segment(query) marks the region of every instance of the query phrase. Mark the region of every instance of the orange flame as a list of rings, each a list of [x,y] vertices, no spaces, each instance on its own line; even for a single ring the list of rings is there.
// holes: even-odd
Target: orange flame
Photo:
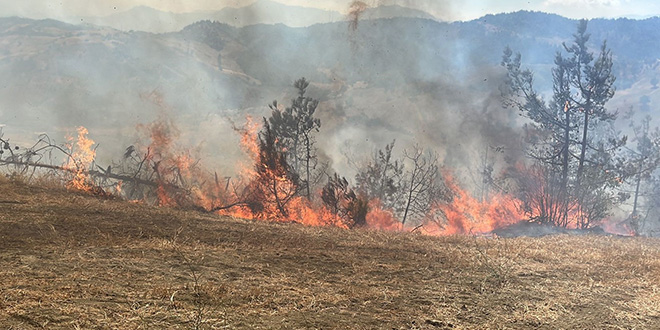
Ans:
[[[369,202],[369,212],[366,217],[367,227],[374,229],[388,231],[398,231],[403,229],[400,222],[399,222],[392,211],[384,208],[380,200],[374,199]]]
[[[157,178],[158,186],[157,190],[158,204],[164,206],[190,206],[183,204],[179,191],[171,187],[184,188],[186,201],[194,206],[209,210],[214,210],[217,214],[249,219],[271,221],[292,221],[308,226],[334,226],[347,229],[350,225],[320,204],[303,197],[295,195],[295,184],[285,175],[278,174],[282,169],[263,168],[267,174],[271,172],[271,182],[278,187],[268,196],[260,196],[263,207],[255,211],[239,195],[241,188],[249,190],[258,174],[254,164],[259,161],[259,151],[258,135],[261,125],[253,121],[251,117],[247,117],[246,124],[239,128],[233,127],[241,136],[241,146],[251,160],[251,164],[242,164],[239,178],[220,182],[218,175],[203,171],[189,151],[178,151],[174,143],[179,131],[170,122],[162,120],[147,126],[151,142],[147,150],[152,166],[158,168]],[[425,234],[435,235],[486,234],[498,228],[524,221],[531,217],[521,209],[522,202],[511,194],[499,193],[491,193],[489,199],[481,201],[475,198],[460,186],[449,172],[445,171],[444,176],[452,197],[450,201],[436,203],[426,217],[419,231]],[[411,231],[413,227],[403,227],[393,211],[385,208],[379,200],[371,200],[366,218],[367,227],[379,230],[392,231]],[[79,149],[86,150],[90,148],[94,141],[84,139],[87,132],[79,132]],[[287,200],[286,205],[277,205],[274,200]],[[121,191],[121,186],[117,185],[117,190]]]
[[[255,160],[258,158],[259,150],[257,139],[258,137],[258,132],[261,128],[261,125],[257,122],[254,121],[252,117],[248,115],[246,118],[246,122],[242,128],[237,129],[241,136],[241,145],[243,149],[247,152],[251,159]]]
[[[313,204],[304,197],[296,197],[287,205],[290,219],[307,226],[332,226],[344,228],[348,229],[348,226],[324,207],[311,205]]]
[[[631,224],[629,220],[620,221],[616,221],[610,218],[605,218],[601,223],[601,227],[605,232],[616,235],[623,236],[636,236],[635,230],[633,229]]]
[[[88,131],[85,127],[80,126],[77,130],[78,134],[75,144],[76,147],[73,146],[73,137],[67,137],[69,148],[73,151],[64,167],[72,170],[74,174],[72,179],[67,183],[66,187],[69,189],[85,191],[91,191],[93,187],[93,183],[92,183],[88,173],[88,169],[94,160],[97,152],[92,147],[95,142],[87,137]]]
[[[121,180],[117,182],[114,187],[115,189],[115,193],[117,196],[121,196],[122,192],[122,190],[123,180],[122,182]]]
[[[458,186],[453,178],[449,173],[445,173],[446,183],[453,195],[451,202],[437,204],[431,214],[441,218],[430,222],[421,231],[431,235],[481,234],[489,233],[495,229],[522,221],[527,218],[523,211],[519,207],[522,203],[512,196],[505,194],[493,194],[488,200],[479,201]]]

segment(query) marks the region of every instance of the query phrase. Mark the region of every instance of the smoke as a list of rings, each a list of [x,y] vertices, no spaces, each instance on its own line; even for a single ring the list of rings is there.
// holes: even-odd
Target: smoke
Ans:
[[[490,147],[503,147],[507,154],[498,154],[494,161],[517,157],[515,126],[517,117],[500,106],[498,87],[502,80],[498,69],[487,69],[470,50],[455,39],[450,27],[431,21],[408,19],[378,20],[363,24],[363,12],[388,2],[378,1],[370,3],[354,1],[349,8],[348,32],[344,21],[301,29],[265,25],[236,29],[210,23],[193,26],[181,33],[157,34],[68,25],[45,21],[5,21],[7,25],[26,24],[31,28],[2,37],[9,55],[1,59],[0,73],[8,79],[7,87],[0,90],[1,113],[6,134],[21,136],[28,142],[35,132],[47,132],[62,141],[65,134],[80,126],[88,127],[90,137],[99,142],[98,163],[109,163],[140,138],[135,128],[165,116],[175,122],[180,131],[179,144],[196,150],[207,165],[224,173],[235,171],[235,164],[244,157],[230,122],[240,123],[247,114],[257,119],[270,114],[267,104],[275,100],[287,106],[295,96],[294,80],[304,76],[312,82],[307,95],[322,100],[317,113],[323,123],[317,138],[320,156],[328,160],[335,171],[351,179],[355,173],[355,166],[377,149],[396,139],[396,153],[417,143],[438,153],[445,165],[474,172],[484,150]],[[347,40],[355,41],[360,47],[353,47]],[[437,11],[446,5],[436,4]]]
[[[350,177],[355,174],[356,167],[360,162],[392,140],[396,140],[396,152],[401,153],[403,149],[418,144],[437,153],[444,165],[457,170],[462,180],[478,181],[484,156],[498,171],[522,158],[519,118],[515,112],[502,107],[498,86],[503,82],[502,72],[494,70],[480,72],[463,83],[451,80],[419,80],[394,88],[378,88],[359,83],[349,86],[345,83],[346,88],[322,103],[319,112],[323,124],[319,146],[333,159],[334,170]]]
[[[350,5],[348,10],[349,28],[354,31],[357,30],[360,16],[368,7],[368,5],[362,1],[353,1]]]

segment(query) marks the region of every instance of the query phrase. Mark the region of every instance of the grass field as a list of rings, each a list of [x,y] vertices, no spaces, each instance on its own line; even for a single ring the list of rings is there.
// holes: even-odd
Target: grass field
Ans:
[[[464,237],[427,237],[414,234],[391,233],[245,221],[194,212],[153,207],[2,180],[0,184],[0,329],[455,329],[660,329],[660,241],[655,239],[565,235],[536,238],[499,239]]]

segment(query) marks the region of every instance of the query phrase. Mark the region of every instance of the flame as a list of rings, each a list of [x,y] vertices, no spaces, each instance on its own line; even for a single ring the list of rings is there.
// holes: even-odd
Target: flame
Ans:
[[[196,205],[205,209],[212,209],[216,204],[222,189],[217,181],[199,165],[199,161],[191,154],[191,148],[180,147],[175,143],[180,133],[175,124],[165,118],[160,119],[148,125],[139,125],[138,130],[148,137],[148,145],[139,147],[148,165],[149,170],[153,172],[152,178],[158,184],[155,192],[158,205],[171,207]]]
[[[344,228],[348,229],[348,226],[337,217],[324,207],[314,206],[310,201],[303,197],[296,197],[288,205],[289,216],[291,220],[295,221],[307,226],[332,226]]]
[[[149,143],[145,146],[139,147],[150,172],[150,179],[157,184],[154,190],[157,205],[171,207],[185,207],[192,206],[223,215],[246,219],[283,222],[295,222],[308,226],[330,226],[348,229],[353,225],[329,210],[319,202],[320,191],[316,191],[311,201],[298,194],[296,185],[289,177],[284,169],[270,168],[265,164],[260,164],[259,133],[261,126],[248,116],[244,125],[234,130],[240,134],[241,146],[252,162],[241,164],[240,176],[234,178],[226,177],[226,183],[218,178],[218,174],[204,170],[188,148],[181,147],[175,144],[180,132],[171,121],[162,119],[148,125],[137,127],[148,135]],[[478,200],[458,184],[449,170],[444,170],[443,176],[451,197],[449,201],[435,203],[420,225],[403,226],[393,210],[385,208],[379,199],[369,200],[366,221],[366,228],[388,231],[406,231],[417,230],[428,235],[446,235],[487,234],[496,229],[534,218],[522,210],[523,202],[512,194],[491,192],[487,200]],[[77,140],[69,139],[71,154],[68,166],[75,175],[66,186],[70,188],[90,191],[93,187],[88,170],[95,158],[94,141],[87,137],[88,130],[79,126]],[[623,235],[632,235],[631,227],[607,220],[603,222],[603,228],[608,232]],[[245,194],[254,194],[255,188],[262,207],[256,208],[245,199]],[[543,175],[531,171],[531,180],[543,188]],[[259,180],[259,175],[266,176],[273,184],[264,186]],[[117,194],[122,194],[122,182],[118,181],[114,186]],[[549,191],[541,190],[538,192],[553,195]]]
[[[246,122],[243,127],[234,129],[241,135],[241,146],[244,151],[250,156],[253,161],[258,158],[259,150],[257,139],[259,130],[262,128],[259,122],[255,122],[252,117],[248,115],[246,118]]]
[[[520,209],[521,201],[509,194],[492,194],[489,199],[482,201],[476,199],[458,185],[450,174],[446,170],[445,175],[446,184],[452,193],[453,197],[449,203],[437,203],[429,215],[432,219],[427,220],[427,224],[421,229],[425,234],[434,235],[481,234],[486,234],[498,228],[523,221],[529,217]]]
[[[402,230],[401,222],[397,220],[392,210],[387,209],[383,207],[382,202],[378,199],[374,199],[369,202],[369,212],[366,217],[367,227],[379,230],[390,231],[398,231]]]
[[[602,220],[600,225],[603,230],[608,233],[621,236],[636,236],[635,230],[634,230],[632,224],[631,226],[630,220],[619,221],[609,218],[607,218]]]
[[[441,217],[445,221],[427,220],[421,231],[431,235],[443,235],[481,233],[487,233],[499,227],[517,222],[525,219],[523,212],[518,209],[519,201],[512,196],[501,194],[493,194],[489,200],[481,202],[462,189],[448,173],[444,175],[454,198],[448,203],[437,204],[427,218],[431,219]],[[343,228],[350,226],[324,207],[295,194],[296,186],[284,173],[282,169],[268,168],[266,164],[259,164],[260,170],[274,184],[265,186],[266,191],[258,196],[263,207],[256,211],[241,203],[215,211],[217,214],[247,219],[282,222],[291,221],[308,226],[333,226]],[[217,205],[226,205],[241,198],[235,194],[240,185],[244,187],[259,186],[257,168],[259,157],[258,131],[262,127],[248,116],[244,125],[233,129],[240,134],[242,148],[252,162],[240,164],[241,172],[239,178],[227,184],[227,189],[221,189],[217,178],[202,180],[206,182],[216,182],[211,189],[208,185],[193,185],[189,190],[195,205],[211,211]],[[194,177],[200,178],[206,176],[194,164],[194,160],[189,154],[172,152],[174,137],[172,133],[178,132],[162,122],[149,125],[153,153],[152,158],[163,167],[160,177],[169,177],[171,183],[173,174],[177,177],[176,184],[192,182]],[[369,211],[366,218],[367,228],[390,231],[408,231],[412,228],[404,228],[396,217],[394,211],[386,209],[378,199],[369,201]],[[165,184],[160,184],[157,190],[159,205],[166,206],[180,206],[180,202]]]
[[[75,149],[72,137],[67,137],[69,149],[72,151],[64,168],[70,169],[74,173],[73,177],[66,185],[67,189],[86,191],[91,191],[94,186],[89,175],[88,170],[95,158],[97,152],[91,147],[96,143],[87,137],[89,131],[84,127],[80,126],[77,130],[78,134],[75,144]]]

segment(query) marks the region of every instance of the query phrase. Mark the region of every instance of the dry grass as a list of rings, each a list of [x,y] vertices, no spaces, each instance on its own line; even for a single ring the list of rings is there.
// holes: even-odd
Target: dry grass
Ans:
[[[0,180],[0,329],[161,329],[220,328],[243,329],[273,328],[278,329],[507,329],[560,329],[660,329],[660,244],[657,240],[637,238],[555,236],[542,238],[495,239],[460,237],[424,237],[419,235],[302,227],[297,225],[258,223],[110,200]]]

